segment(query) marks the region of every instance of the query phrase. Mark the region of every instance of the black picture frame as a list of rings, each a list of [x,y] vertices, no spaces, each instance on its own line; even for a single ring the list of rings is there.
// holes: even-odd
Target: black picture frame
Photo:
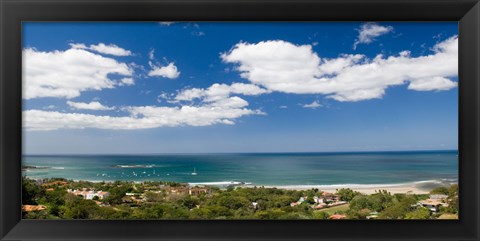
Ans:
[[[0,0],[1,31],[0,48],[1,57],[0,74],[0,240],[479,240],[480,194],[479,178],[480,170],[479,126],[480,102],[480,3],[476,0],[374,0],[182,0],[97,0]],[[21,75],[22,71],[21,36],[21,21],[459,21],[459,160],[460,220],[413,220],[377,220],[363,221],[349,220],[327,221],[316,220],[294,221],[262,221],[258,220],[206,221],[194,220],[172,221],[154,221],[126,220],[110,221],[88,220],[21,220],[21,213],[22,95]]]

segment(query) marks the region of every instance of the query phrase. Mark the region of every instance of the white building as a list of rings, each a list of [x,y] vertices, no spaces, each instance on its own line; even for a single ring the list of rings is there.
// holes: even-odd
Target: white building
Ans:
[[[109,194],[108,192],[100,191],[88,190],[84,188],[85,189],[79,190],[68,189],[68,193],[71,193],[77,196],[82,196],[84,199],[91,200],[95,197],[97,197],[101,200],[106,198],[110,195]]]

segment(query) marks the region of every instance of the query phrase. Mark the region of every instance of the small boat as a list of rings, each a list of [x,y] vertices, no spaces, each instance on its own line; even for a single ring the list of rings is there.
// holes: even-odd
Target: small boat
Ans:
[[[194,168],[193,173],[192,171],[191,175],[197,175],[195,168]]]

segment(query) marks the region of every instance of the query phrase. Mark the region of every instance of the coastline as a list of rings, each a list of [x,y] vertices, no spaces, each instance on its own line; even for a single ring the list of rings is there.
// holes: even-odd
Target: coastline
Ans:
[[[427,194],[433,189],[437,187],[453,185],[458,183],[456,181],[436,180],[427,180],[425,181],[420,181],[408,183],[390,184],[352,184],[330,185],[294,185],[272,186],[263,186],[270,188],[276,188],[290,190],[301,190],[318,189],[327,192],[335,193],[339,189],[345,188],[349,188],[355,191],[365,194],[373,194],[379,190],[386,190],[392,194],[401,193],[423,194]]]
[[[321,185],[287,186],[264,186],[267,188],[276,188],[290,190],[301,190],[318,189],[326,192],[335,193],[338,189],[345,188],[349,188],[355,191],[365,194],[373,194],[379,190],[386,190],[392,194],[401,193],[424,194],[428,194],[430,190],[428,189],[421,188],[414,184],[387,185],[381,185],[361,186],[357,185],[349,186],[348,185],[340,187],[330,187]]]
[[[301,191],[305,190],[316,189],[327,192],[334,193],[338,190],[344,188],[348,188],[364,194],[373,194],[381,190],[386,190],[393,194],[399,193],[428,194],[433,188],[444,186],[448,186],[459,183],[455,180],[443,180],[428,180],[404,183],[388,184],[343,184],[323,185],[319,184],[297,185],[267,185],[255,184],[247,182],[230,181],[216,182],[195,182],[197,183],[179,182],[190,186],[208,186],[224,188],[231,187],[251,188],[258,187],[273,188],[289,190],[296,190]],[[71,180],[75,182],[108,183],[112,183],[116,181],[121,181],[132,182],[138,184],[144,183],[150,181],[139,181],[117,180]],[[26,178],[39,179],[30,177]]]

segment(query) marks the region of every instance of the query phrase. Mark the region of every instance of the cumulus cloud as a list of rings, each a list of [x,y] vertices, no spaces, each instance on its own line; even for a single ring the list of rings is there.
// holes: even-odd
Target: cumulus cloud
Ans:
[[[127,50],[118,46],[114,44],[109,44],[107,45],[103,43],[100,43],[96,45],[91,45],[87,47],[85,44],[81,43],[73,43],[69,45],[73,48],[80,49],[86,49],[94,51],[99,53],[117,56],[131,56],[132,52],[129,50]]]
[[[262,111],[245,108],[248,104],[246,101],[238,97],[232,97],[215,103],[199,106],[164,107],[154,106],[141,106],[125,107],[122,109],[130,114],[127,116],[111,116],[105,115],[101,116],[81,113],[64,113],[55,111],[33,110],[29,110],[23,111],[24,123],[24,129],[31,131],[43,131],[63,129],[81,129],[90,128],[105,129],[124,130],[145,129],[163,127],[186,126],[207,126],[217,124],[224,124],[231,125],[235,123],[235,119],[239,118],[243,116],[264,114]]]
[[[458,76],[458,39],[456,35],[437,44],[432,48],[433,53],[424,56],[412,57],[408,51],[403,51],[397,55],[385,57],[381,55],[369,60],[365,55],[344,55],[331,59],[326,58],[322,59],[312,49],[311,45],[297,45],[280,40],[264,41],[253,44],[241,42],[237,44],[228,52],[221,54],[222,60],[227,63],[234,63],[241,77],[249,80],[252,84],[261,86],[270,91],[298,94],[321,94],[338,101],[358,101],[378,98],[382,98],[387,87],[408,84],[408,89],[420,91],[435,91],[448,90],[458,85],[451,78]]]
[[[304,108],[308,108],[315,109],[322,106],[319,102],[320,101],[314,101],[311,103],[303,105]]]
[[[176,79],[180,74],[181,73],[175,65],[174,63],[170,63],[166,66],[152,66],[152,70],[148,73],[148,76],[152,77],[157,76],[164,77],[162,78]]]
[[[376,23],[370,22],[361,25],[359,30],[358,31],[358,36],[354,43],[353,48],[354,49],[356,49],[357,45],[360,44],[368,44],[372,43],[375,39],[375,38],[393,31],[393,27],[389,26],[382,26]]]
[[[114,107],[110,107],[102,105],[101,103],[97,101],[93,101],[89,103],[67,101],[67,104],[71,107],[76,109],[93,110],[112,110],[116,108]]]
[[[202,99],[203,101],[210,102],[221,100],[233,94],[239,94],[249,96],[254,96],[267,93],[270,93],[270,91],[253,84],[235,83],[230,85],[216,83],[205,89],[201,88],[196,88],[186,89],[181,91],[175,96],[174,101],[191,101],[195,99]]]
[[[418,79],[414,81],[413,81],[409,84],[408,89],[420,91],[445,90],[448,90],[452,88],[456,87],[457,83],[453,82],[450,80],[446,78],[442,77],[432,77],[430,78]]]
[[[70,98],[79,97],[82,91],[109,89],[121,84],[122,82],[109,77],[113,74],[129,78],[131,78],[133,71],[127,64],[119,62],[115,59],[102,56],[75,46],[65,51],[56,51],[46,52],[31,48],[27,48],[22,51],[23,57],[23,70],[24,92],[23,98],[28,99],[44,97]]]
[[[122,86],[126,85],[131,86],[129,85],[134,85],[135,83],[133,78],[122,78],[120,81],[119,85]]]
[[[178,69],[173,62],[165,66],[161,66],[160,64],[155,64],[154,62],[155,56],[154,58],[155,49],[151,49],[149,52],[149,64],[152,69],[153,70],[149,71],[148,76],[153,77],[157,76],[165,78],[174,79],[178,78],[181,72]]]

